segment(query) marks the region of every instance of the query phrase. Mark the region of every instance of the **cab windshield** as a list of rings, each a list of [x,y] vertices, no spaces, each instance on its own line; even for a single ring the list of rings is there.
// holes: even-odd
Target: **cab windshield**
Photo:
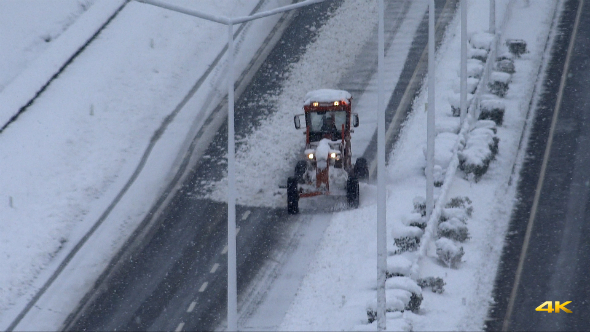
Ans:
[[[334,140],[340,139],[342,134],[342,127],[346,122],[346,111],[327,111],[323,112],[309,112],[310,130],[310,138],[314,141],[328,137]]]

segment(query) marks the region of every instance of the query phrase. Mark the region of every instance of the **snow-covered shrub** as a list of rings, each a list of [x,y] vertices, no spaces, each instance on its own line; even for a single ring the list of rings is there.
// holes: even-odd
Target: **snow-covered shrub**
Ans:
[[[423,234],[423,230],[417,227],[411,226],[407,226],[394,229],[393,234],[394,242],[398,249],[398,253],[409,251],[413,251],[417,250],[420,242],[420,239]]]
[[[469,237],[468,229],[465,223],[456,217],[451,218],[438,224],[438,236],[441,238],[446,238],[451,239],[455,241],[462,242],[466,241]]]
[[[386,295],[387,301],[388,303],[391,299],[394,304],[398,299],[402,304],[403,302],[403,307],[401,310],[394,310],[397,311],[402,311],[407,310],[407,307],[411,299],[412,295],[412,293],[406,290],[400,289],[386,289]],[[395,305],[396,309],[397,309],[397,305]]]
[[[471,217],[473,211],[472,202],[467,196],[462,197],[458,196],[458,197],[451,198],[447,204],[446,203],[445,208],[449,209],[454,208],[459,208],[464,209],[468,217]]]
[[[505,111],[505,105],[503,101],[498,99],[485,99],[480,102],[480,109],[479,120],[491,120],[495,122],[498,126],[502,125]]]
[[[461,124],[459,118],[454,116],[440,116],[442,117],[437,117],[436,122],[436,132],[437,136],[440,133],[446,132],[453,133],[457,134],[459,132]]]
[[[441,212],[440,221],[440,222],[450,220],[448,219],[455,218],[465,223],[466,223],[472,211],[464,208],[443,208]]]
[[[392,297],[388,291],[386,294],[386,303],[385,308],[386,312],[404,311],[407,304],[403,301],[406,297],[408,298],[407,302],[409,302],[411,295],[408,291],[402,291],[408,294],[399,294],[391,293]],[[367,303],[366,309],[368,321],[369,324],[377,320],[377,310],[378,306],[376,300],[373,300]],[[395,295],[401,295],[402,299]]]
[[[504,97],[508,89],[511,78],[511,75],[507,73],[498,71],[493,71],[490,76],[490,79],[488,83],[488,87],[490,91],[494,94],[500,97]]]
[[[474,94],[479,84],[480,80],[480,78],[472,77],[467,77],[466,84],[466,90],[468,94]],[[460,93],[461,84],[460,80],[457,80],[453,85],[453,89],[455,93]]]
[[[415,295],[411,292],[403,289],[386,289],[386,303],[385,308],[386,312],[394,312],[398,311],[402,312],[405,310],[412,310],[412,308],[418,309],[422,300],[421,292]],[[367,303],[366,309],[368,321],[369,324],[373,322],[377,319],[377,309],[378,307],[376,299]]]
[[[410,226],[410,224],[413,220],[422,218],[422,215],[420,211],[416,211],[416,209],[414,212],[402,215],[400,219],[403,225]]]
[[[433,168],[433,176],[434,186],[436,187],[440,187],[443,185],[446,172],[446,169],[444,169],[440,166],[438,165],[434,165]]]
[[[488,54],[488,50],[484,49],[473,48],[469,49],[468,50],[468,57],[472,59],[478,60],[482,62],[486,62]]]
[[[420,237],[400,237],[398,238],[394,238],[394,242],[398,249],[397,249],[396,253],[401,253],[406,251],[411,252],[417,250],[419,246],[420,241]]]
[[[521,39],[508,39],[507,41],[506,39],[506,44],[510,52],[511,53],[515,55],[516,57],[520,57],[523,54],[528,53],[527,49],[527,45],[525,41]]]
[[[413,279],[406,277],[394,277],[386,280],[386,289],[398,289],[406,291],[411,293],[411,296],[409,300],[406,305],[405,310],[410,310],[414,312],[418,311],[418,310],[423,299],[422,293],[422,289]]]
[[[426,228],[428,220],[424,217],[423,218],[412,220],[409,225],[410,226],[417,227],[423,230]]]
[[[386,284],[386,289],[402,289],[411,292],[411,293],[422,294],[422,290],[420,286],[412,279],[408,277],[402,276],[397,276],[399,277],[394,277],[387,279]]]
[[[479,78],[469,77],[467,79],[467,89],[466,89],[468,94],[474,94],[478,86],[480,80]]]
[[[481,141],[487,143],[492,153],[492,159],[494,159],[498,151],[499,139],[496,135],[496,129],[494,129],[487,127],[487,124],[483,124],[479,127],[475,127],[470,131],[469,136],[469,140],[474,141]],[[483,121],[489,121],[488,119]],[[479,124],[480,120],[479,122],[475,124]]]
[[[472,130],[473,130],[481,128],[486,128],[492,131],[493,135],[497,133],[497,129],[496,124],[493,120],[479,120],[474,123]]]
[[[453,156],[453,150],[456,142],[458,138],[457,134],[447,132],[443,132],[438,134],[435,139],[434,164],[435,165],[439,165],[441,168],[446,170]],[[427,155],[427,150],[424,146],[423,152],[425,159]]]
[[[509,60],[514,61],[514,55],[512,53],[508,52],[505,52],[496,57],[496,61],[498,61]]]
[[[422,278],[417,280],[417,284],[422,288],[430,287],[432,292],[436,293],[441,294],[444,292],[444,287],[446,284],[442,278],[438,277],[425,277],[427,278]]]
[[[426,215],[426,200],[424,197],[420,196],[416,196],[413,200],[413,212],[416,213],[420,213],[422,217]]]
[[[457,246],[453,240],[446,238],[440,238],[435,242],[437,255],[442,262],[449,267],[453,268],[457,268],[464,254],[463,246]]]
[[[505,60],[500,60],[496,62],[495,66],[495,70],[506,73],[510,74],[514,74],[515,72],[515,68],[514,61],[509,59],[503,59]]]
[[[424,215],[422,215],[422,210],[415,211],[417,210],[415,209],[413,213],[402,215],[401,220],[402,224],[406,226],[413,226],[421,228],[423,231],[425,227],[427,222],[427,221],[425,217],[425,207],[424,210]],[[420,208],[419,205],[418,208]]]
[[[471,200],[467,197],[455,197],[448,202],[443,209],[442,209],[438,227],[438,238],[442,237],[451,239],[460,242],[466,241],[469,237],[468,229],[466,225],[468,218],[471,216],[473,209],[471,205]]]
[[[479,79],[483,75],[484,65],[482,61],[477,59],[471,58],[472,59],[467,59],[467,76]]]
[[[476,182],[484,175],[488,168],[490,163],[495,157],[498,151],[498,145],[499,141],[492,129],[486,128],[474,128],[469,134],[465,148],[458,153],[459,163],[459,168],[468,175],[473,174]]]
[[[484,49],[489,50],[491,46],[491,44],[494,39],[494,34],[489,33],[485,32],[479,32],[473,34],[470,39],[469,42],[474,48],[480,49]]]
[[[377,305],[375,302],[374,306],[372,302],[371,303],[367,305],[366,312],[367,312],[368,324],[370,324],[377,320]]]
[[[455,118],[460,116],[461,107],[460,109],[460,93],[456,93],[451,95],[447,98],[451,106],[452,114]],[[466,101],[467,99],[467,105],[469,105],[474,96],[473,94],[468,93],[467,96]]]
[[[415,313],[418,312],[418,311],[423,300],[423,298],[422,294],[420,294],[412,293],[410,300],[405,309],[408,310],[409,310]]]
[[[412,261],[402,255],[395,255],[387,257],[387,265],[386,278],[405,276],[412,276]]]

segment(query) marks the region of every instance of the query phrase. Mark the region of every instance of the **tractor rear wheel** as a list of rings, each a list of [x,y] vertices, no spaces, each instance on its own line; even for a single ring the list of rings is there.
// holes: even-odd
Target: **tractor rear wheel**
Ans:
[[[354,167],[354,171],[355,177],[356,177],[360,180],[364,180],[368,179],[369,173],[368,164],[366,159],[364,158],[358,158],[355,163]]]
[[[298,186],[298,179],[295,177],[289,177],[287,185],[287,209],[289,214],[298,214],[299,212],[298,203],[299,199]]]
[[[354,176],[352,176],[348,178],[347,183],[347,200],[350,207],[354,208],[358,208],[359,206],[360,197],[359,184],[358,179]]]

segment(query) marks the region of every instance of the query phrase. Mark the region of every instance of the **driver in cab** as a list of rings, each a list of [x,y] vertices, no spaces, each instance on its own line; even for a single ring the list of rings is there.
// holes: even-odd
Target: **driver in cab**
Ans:
[[[324,134],[323,137],[326,138],[333,140],[337,140],[340,138],[340,134],[338,128],[336,127],[334,117],[329,115],[327,116],[322,117],[322,121],[321,132]]]

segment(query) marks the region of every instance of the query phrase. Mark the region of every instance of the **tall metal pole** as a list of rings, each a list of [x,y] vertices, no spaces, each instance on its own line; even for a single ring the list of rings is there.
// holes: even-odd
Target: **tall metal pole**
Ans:
[[[385,119],[383,78],[384,48],[384,0],[379,0],[378,53],[378,106],[377,110],[378,114],[378,139],[377,143],[378,147],[377,181],[378,187],[377,212],[377,300],[378,306],[377,310],[378,330],[382,331],[386,329],[386,297],[385,292],[386,270],[386,205],[385,160]]]
[[[467,0],[461,0],[461,62],[460,67],[461,65],[460,106],[460,116],[461,124],[463,124],[466,117],[467,111],[467,64],[466,66],[467,58]]]
[[[496,23],[495,20],[496,16],[495,11],[496,11],[495,0],[490,0],[489,20],[489,32],[493,34],[495,34],[496,27]]]
[[[235,140],[234,117],[234,54],[233,31],[233,24],[229,22],[228,27],[228,295],[227,319],[228,325],[228,331],[237,331],[237,281],[236,258],[236,209],[235,205],[236,201],[235,182]]]
[[[427,124],[427,157],[426,176],[427,180],[426,189],[426,204],[427,216],[429,219],[434,207],[433,188],[434,184],[433,177],[434,156],[435,120],[435,62],[435,36],[434,32],[435,24],[435,7],[434,0],[430,0],[429,7],[429,34],[428,57],[428,101]]]

